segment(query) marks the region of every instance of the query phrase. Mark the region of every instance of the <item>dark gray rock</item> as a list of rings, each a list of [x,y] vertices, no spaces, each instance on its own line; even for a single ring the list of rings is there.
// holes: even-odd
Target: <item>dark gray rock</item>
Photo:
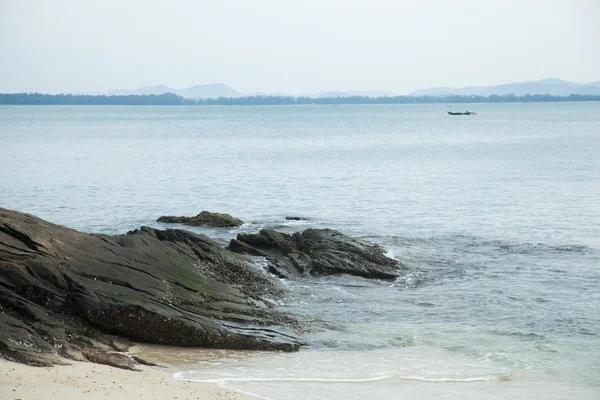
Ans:
[[[285,218],[286,220],[301,221],[307,220],[307,218],[296,216],[286,216]]]
[[[200,226],[223,227],[234,227],[243,225],[243,221],[228,214],[222,213],[214,213],[206,211],[203,211],[197,215],[192,217],[162,216],[157,220],[158,222],[171,223],[179,223],[191,226]]]
[[[386,279],[394,279],[404,274],[406,266],[399,261],[387,257],[383,249],[376,245],[349,237],[337,231],[329,229],[310,229],[290,235],[273,230],[265,229],[258,234],[240,234],[230,242],[228,249],[235,252],[259,256],[265,256],[269,261],[269,271],[278,276],[287,278],[341,274],[348,274],[367,278]]]
[[[159,367],[164,368],[165,366],[149,361],[141,357],[135,355],[131,355],[130,357],[139,364],[142,365],[155,367]]]
[[[119,236],[90,235],[47,222],[30,215],[0,208],[0,356],[35,365],[49,365],[61,363],[58,355],[74,359],[104,360],[108,363],[119,364],[124,360],[110,353],[126,350],[129,344],[118,338],[169,345],[240,349],[297,350],[299,343],[294,334],[281,326],[293,327],[294,320],[272,309],[271,300],[284,293],[277,282],[246,263],[240,256],[226,250],[206,237],[181,230],[157,230],[146,227]]]
[[[83,353],[84,357],[89,361],[94,363],[107,365],[119,368],[136,371],[140,370],[136,366],[141,363],[126,355],[121,353],[107,351],[103,351],[85,350]]]

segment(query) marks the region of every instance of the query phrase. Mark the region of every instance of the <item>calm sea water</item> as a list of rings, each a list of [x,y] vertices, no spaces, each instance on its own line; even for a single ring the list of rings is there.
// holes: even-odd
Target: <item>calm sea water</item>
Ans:
[[[290,291],[280,308],[308,320],[314,331],[306,337],[310,347],[296,354],[249,352],[190,352],[180,357],[175,378],[216,382],[271,399],[353,399],[488,398],[559,399],[600,398],[600,103],[455,105],[479,111],[477,116],[449,117],[443,105],[252,107],[0,107],[0,206],[27,212],[87,232],[120,233],[145,225],[164,227],[154,221],[160,215],[192,215],[204,210],[227,212],[249,222],[236,230],[194,229],[223,240],[268,226],[290,232],[312,227],[331,227],[385,246],[389,255],[406,261],[411,273],[391,284],[344,277],[285,282]],[[309,221],[285,222],[285,215],[307,216]]]

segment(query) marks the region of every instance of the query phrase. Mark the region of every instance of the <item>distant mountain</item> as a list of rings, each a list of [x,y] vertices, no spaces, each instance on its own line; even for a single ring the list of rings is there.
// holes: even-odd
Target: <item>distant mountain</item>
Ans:
[[[513,94],[519,96],[539,94],[540,95],[548,94],[554,96],[568,96],[572,94],[600,96],[600,81],[582,84],[556,79],[544,79],[529,82],[502,84],[494,86],[480,87],[471,86],[469,87],[455,88],[441,87],[424,89],[409,94],[413,96],[428,96],[441,97],[453,95],[472,95],[489,96],[494,94],[500,96]],[[355,96],[370,97],[393,97],[395,93],[384,91],[324,91],[316,93],[307,93],[299,95],[279,93],[263,93],[243,94],[222,83],[197,85],[184,89],[177,89],[169,87],[163,85],[139,88],[134,90],[119,90],[105,93],[109,95],[142,95],[172,93],[179,95],[185,98],[196,99],[218,98],[222,97],[231,98],[250,96],[278,96],[322,98],[329,97],[351,97]]]
[[[517,96],[540,94],[549,94],[555,96],[568,96],[572,94],[589,95],[600,95],[600,81],[584,84],[580,84],[557,79],[545,79],[536,81],[505,84],[485,87],[441,88],[430,88],[417,91],[410,94],[412,96],[435,96],[440,97],[452,95],[475,95],[488,96],[493,94],[500,95],[506,95],[513,94]]]
[[[243,95],[225,84],[217,83],[218,84],[197,85],[177,92],[180,96],[187,98],[200,98],[239,97],[243,96]]]
[[[106,93],[110,95],[143,95],[173,93],[181,96],[185,98],[192,98],[197,99],[208,98],[231,97],[240,97],[244,95],[226,85],[219,83],[215,84],[197,85],[181,90],[168,87],[163,85],[148,87],[144,87],[133,90],[118,90]]]
[[[218,98],[222,97],[229,98],[234,98],[248,96],[265,96],[298,97],[299,95],[280,93],[273,93],[257,92],[250,94],[243,94],[224,84],[216,83],[217,84],[198,85],[190,87],[186,89],[177,89],[169,87],[163,85],[139,88],[134,90],[117,90],[106,93],[108,95],[157,95],[167,93],[173,93],[181,96],[185,98],[195,99]],[[374,97],[394,96],[392,92],[378,91],[347,91],[343,92],[339,91],[323,91],[323,92],[308,94],[303,94],[299,96],[315,98],[334,97],[351,97],[355,96]]]

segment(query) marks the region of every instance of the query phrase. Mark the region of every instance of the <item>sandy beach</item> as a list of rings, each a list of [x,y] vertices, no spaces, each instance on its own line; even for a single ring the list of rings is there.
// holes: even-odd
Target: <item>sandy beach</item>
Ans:
[[[255,398],[220,387],[215,384],[177,381],[171,378],[170,374],[150,367],[140,366],[141,371],[130,371],[98,364],[68,361],[71,365],[48,368],[35,367],[0,359],[0,399],[5,400],[74,399],[132,399],[136,398],[189,400],[204,399],[250,400]]]

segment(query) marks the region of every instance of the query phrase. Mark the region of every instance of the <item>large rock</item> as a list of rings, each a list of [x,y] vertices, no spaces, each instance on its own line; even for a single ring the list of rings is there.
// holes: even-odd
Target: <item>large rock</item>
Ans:
[[[272,299],[283,293],[276,282],[245,262],[241,257],[224,249],[206,237],[181,230],[157,230],[147,227],[118,236],[90,235],[49,223],[33,216],[0,208],[0,354],[11,359],[37,365],[50,365],[61,362],[58,356],[117,364],[122,362],[110,352],[126,349],[127,345],[119,344],[119,337],[146,342],[172,345],[240,349],[297,350],[299,343],[293,334],[281,327],[293,325],[294,321],[272,309]]]
[[[243,225],[243,221],[228,214],[222,213],[214,213],[207,211],[203,211],[195,216],[191,217],[179,216],[162,216],[158,218],[157,222],[172,223],[179,223],[191,226],[200,226],[223,227],[234,227]]]
[[[394,279],[401,275],[405,272],[406,266],[401,262],[386,256],[384,250],[379,246],[349,237],[337,231],[329,229],[310,229],[290,235],[264,228],[259,234],[239,234],[236,239],[231,240],[228,249],[240,253],[266,257],[269,261],[269,271],[274,274],[286,278],[342,274],[347,274],[369,278],[384,279]]]

